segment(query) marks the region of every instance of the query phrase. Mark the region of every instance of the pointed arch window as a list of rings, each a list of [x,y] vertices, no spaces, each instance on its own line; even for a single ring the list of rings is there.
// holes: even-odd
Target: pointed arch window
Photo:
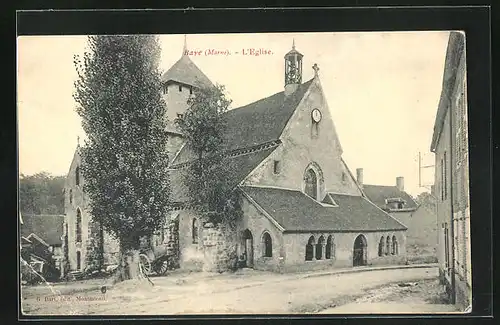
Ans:
[[[77,211],[76,220],[76,242],[81,243],[82,241],[82,220],[81,211],[78,207]]]
[[[78,165],[75,170],[75,183],[77,186],[80,185],[80,168]]]
[[[308,169],[305,176],[305,193],[315,199],[317,199],[318,194],[317,181],[317,176],[314,170],[312,169]]]
[[[391,250],[392,255],[398,255],[398,244],[396,236],[393,236],[392,239],[392,252]]]
[[[325,244],[325,240],[323,236],[320,236],[316,245],[316,259],[319,260],[323,259],[323,248]]]
[[[386,241],[386,246],[385,255],[389,255],[391,251],[391,240],[389,236],[387,236]]]
[[[379,243],[378,252],[378,256],[382,257],[385,253],[385,240],[383,236],[382,236]]]
[[[314,236],[311,236],[308,241],[307,246],[306,244],[305,259],[306,261],[310,261],[313,260],[314,256],[314,251],[315,241]]]
[[[269,233],[265,231],[262,237],[262,249],[263,257],[272,257],[272,239]]]
[[[198,220],[195,218],[193,218],[192,225],[192,242],[193,244],[197,244],[198,242],[198,231],[199,233],[198,226]]]
[[[325,259],[330,259],[332,258],[333,242],[333,238],[330,234],[327,238],[325,250]]]

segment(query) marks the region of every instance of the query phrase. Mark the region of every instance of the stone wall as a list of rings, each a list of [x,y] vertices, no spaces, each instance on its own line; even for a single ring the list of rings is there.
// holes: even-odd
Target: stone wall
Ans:
[[[237,248],[236,250],[237,243],[235,233],[218,227],[217,227],[210,223],[206,223],[203,228],[202,235],[202,240],[204,256],[203,271],[208,272],[222,272],[236,269],[237,265]]]
[[[171,123],[173,123],[178,114],[183,114],[186,110],[188,106],[187,101],[190,95],[190,88],[187,86],[181,86],[181,91],[179,91],[179,84],[173,83],[168,85],[168,89],[167,93],[163,95],[163,97],[167,105],[167,114],[166,119]]]
[[[203,248],[201,240],[202,221],[196,212],[191,210],[180,210],[178,215],[179,221],[179,260],[180,268],[185,270],[200,271],[203,269],[204,257]],[[196,219],[198,224],[197,239],[193,237],[193,220]]]

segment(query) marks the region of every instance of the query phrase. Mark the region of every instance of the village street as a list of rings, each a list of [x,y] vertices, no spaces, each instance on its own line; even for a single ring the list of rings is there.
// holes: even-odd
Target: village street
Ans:
[[[391,304],[395,304],[396,312],[448,312],[453,311],[452,307],[438,302],[428,302],[410,297],[412,291],[397,285],[401,283],[419,284],[424,291],[429,285],[438,290],[436,266],[423,268],[385,269],[362,272],[345,272],[330,273],[324,272],[293,274],[279,274],[249,270],[241,270],[233,274],[209,275],[203,273],[181,274],[153,278],[154,287],[147,282],[133,285],[129,283],[119,283],[102,295],[99,289],[104,280],[95,280],[84,283],[60,284],[51,286],[43,285],[24,288],[22,305],[26,314],[105,315],[141,315],[148,314],[161,315],[196,314],[247,314],[363,312],[362,307],[368,312],[377,312],[372,306],[379,306],[378,312],[391,312]],[[374,293],[380,293],[376,304],[370,304],[370,297],[374,298]],[[420,292],[420,296],[432,297],[430,292]],[[352,304],[361,299],[360,304],[353,308]],[[51,290],[59,290],[60,295],[54,295]]]

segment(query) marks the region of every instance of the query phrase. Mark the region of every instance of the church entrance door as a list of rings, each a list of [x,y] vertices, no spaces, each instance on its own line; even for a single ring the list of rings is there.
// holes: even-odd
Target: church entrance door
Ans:
[[[253,248],[253,237],[251,232],[248,229],[244,231],[243,236],[245,251],[245,259],[246,261],[245,266],[251,268],[253,267],[253,259],[254,255]]]
[[[363,235],[359,235],[355,240],[354,244],[353,253],[353,266],[362,266],[367,265],[367,243],[366,239]]]

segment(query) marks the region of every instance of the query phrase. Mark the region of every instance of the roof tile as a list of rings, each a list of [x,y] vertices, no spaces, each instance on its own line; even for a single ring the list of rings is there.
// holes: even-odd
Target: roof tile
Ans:
[[[279,139],[287,123],[312,83],[313,79],[306,82],[301,84],[293,94],[289,96],[285,96],[284,92],[280,92],[265,98],[244,106],[230,110],[225,113],[227,118],[227,127],[224,134],[223,151],[231,151],[236,149],[249,147]],[[179,153],[172,165],[185,162],[191,160],[190,148],[186,145]]]
[[[286,230],[291,232],[300,231],[341,231],[345,232],[368,231],[406,230],[406,227],[388,214],[377,207],[362,196],[357,196],[328,193],[339,206],[335,207],[325,206],[314,200],[300,191],[294,190],[274,188],[243,186],[242,191],[248,195]]]
[[[392,198],[401,198],[406,201],[404,209],[415,209],[419,206],[410,195],[404,191],[399,190],[397,186],[369,185],[363,185],[363,192],[367,195],[368,199],[381,208],[386,208],[385,200]]]
[[[210,80],[194,63],[187,55],[183,55],[172,67],[163,74],[162,79],[165,82],[169,81],[173,81],[184,84],[201,87],[204,86],[213,86],[213,84]]]

